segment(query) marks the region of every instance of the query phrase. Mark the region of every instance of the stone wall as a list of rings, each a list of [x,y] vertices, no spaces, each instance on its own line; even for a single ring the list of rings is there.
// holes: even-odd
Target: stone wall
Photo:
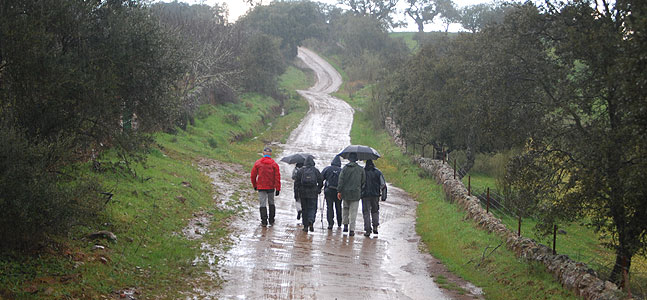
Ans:
[[[454,171],[450,166],[439,160],[417,157],[416,161],[423,169],[430,173],[443,188],[445,194],[449,200],[456,204],[467,213],[467,217],[474,221],[479,227],[505,239],[507,247],[513,251],[519,257],[544,264],[549,272],[561,283],[563,287],[586,299],[619,299],[623,296],[614,283],[600,279],[595,272],[583,263],[574,261],[565,255],[554,255],[549,247],[538,243],[531,239],[518,236],[504,225],[501,220],[486,211],[480,204],[478,199],[474,196],[470,196],[464,184],[458,179],[453,178]],[[384,122],[388,132],[400,147],[404,147],[404,142],[399,135],[399,128],[389,119]]]

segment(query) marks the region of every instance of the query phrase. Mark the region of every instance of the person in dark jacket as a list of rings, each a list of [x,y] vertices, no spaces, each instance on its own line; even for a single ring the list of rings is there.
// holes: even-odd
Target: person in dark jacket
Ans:
[[[357,211],[361,197],[361,191],[366,182],[366,176],[363,168],[356,163],[357,159],[357,153],[351,153],[348,158],[349,162],[343,168],[340,174],[338,182],[338,192],[337,197],[342,200],[342,221],[344,225],[343,232],[349,232],[349,236],[354,236],[354,232],[357,214]]]
[[[386,184],[382,172],[376,168],[372,160],[367,160],[364,169],[366,176],[366,183],[363,188],[361,197],[363,218],[364,222],[364,229],[365,231],[364,236],[370,236],[371,233],[378,234],[379,218],[379,205],[380,195],[382,199],[386,199]]]
[[[296,184],[293,185],[293,189],[294,197],[296,202],[295,204],[297,212],[297,220],[301,219],[302,209],[301,202],[297,188]],[[298,162],[293,170],[291,177],[295,182],[298,170],[304,166],[303,162]]]
[[[340,228],[342,224],[341,200],[337,198],[337,187],[339,175],[342,169],[341,166],[341,161],[339,156],[335,156],[330,165],[323,169],[322,174],[325,182],[324,189],[324,194],[326,202],[327,211],[326,213],[328,225],[328,229],[331,230],[334,224],[335,215],[336,213],[337,224]]]
[[[261,218],[261,222],[262,226],[267,226],[268,218],[267,204],[269,203],[269,221],[270,225],[274,225],[275,212],[274,196],[278,196],[280,192],[281,187],[280,170],[278,165],[271,157],[272,149],[266,146],[263,151],[263,157],[256,161],[251,171],[251,180],[254,190],[258,190],[259,200],[259,207]]]
[[[302,222],[304,226],[303,231],[306,232],[309,230],[314,232],[314,226],[313,226],[315,219],[317,207],[317,199],[323,186],[323,177],[320,172],[315,166],[314,158],[308,157],[305,161],[304,166],[297,171],[295,183],[301,201],[302,209]]]

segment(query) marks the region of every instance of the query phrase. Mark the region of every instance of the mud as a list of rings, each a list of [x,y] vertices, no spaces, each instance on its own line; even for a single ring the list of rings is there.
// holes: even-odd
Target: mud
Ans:
[[[335,224],[332,230],[327,229],[323,194],[319,198],[315,232],[303,233],[301,222],[297,220],[290,176],[294,166],[279,162],[282,179],[282,192],[275,200],[277,208],[275,225],[267,227],[261,227],[255,196],[247,201],[232,201],[226,194],[216,201],[225,206],[240,205],[245,212],[231,224],[234,232],[231,248],[223,253],[205,246],[205,252],[211,252],[217,264],[212,272],[219,274],[216,280],[224,280],[222,289],[213,291],[198,287],[189,298],[198,299],[467,299],[482,298],[479,289],[448,272],[446,268],[425,251],[421,251],[420,237],[415,233],[416,202],[401,189],[389,185],[388,201],[380,203],[380,220],[379,235],[363,236],[363,221],[360,204],[356,227],[356,235],[351,237]],[[316,165],[320,170],[327,166],[335,155],[350,143],[350,130],[353,119],[353,109],[346,103],[329,95],[341,86],[341,77],[329,64],[307,49],[299,48],[299,56],[317,75],[317,84],[306,91],[298,91],[310,103],[310,110],[300,124],[291,134],[280,156],[273,159],[299,152],[314,154]],[[216,186],[232,183],[223,181],[227,176],[221,174],[225,168],[214,168],[210,174]],[[461,288],[448,290],[440,288],[432,278],[440,275]],[[248,171],[229,166],[239,177],[248,181]],[[185,234],[189,237],[200,229],[193,225]],[[251,184],[247,183],[241,188],[251,190]],[[202,222],[197,215],[195,223]]]

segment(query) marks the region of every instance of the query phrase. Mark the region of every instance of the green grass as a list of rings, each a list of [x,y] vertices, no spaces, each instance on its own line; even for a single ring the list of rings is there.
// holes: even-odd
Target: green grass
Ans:
[[[389,33],[389,36],[393,38],[401,38],[405,43],[409,49],[413,52],[417,49],[419,44],[418,43],[414,38],[416,34],[416,32],[391,32],[393,33]]]
[[[576,222],[560,225],[559,229],[564,230],[566,234],[558,234],[556,240],[556,252],[559,254],[564,254],[576,261],[585,263],[600,274],[603,279],[608,276],[615,261],[615,253],[613,250],[603,246],[598,234],[594,230],[591,226],[586,225],[586,219],[580,222]],[[647,298],[647,257],[637,255],[632,258],[631,272],[633,273],[630,279],[634,294]],[[542,236],[535,229],[537,222],[531,218],[522,218],[521,234],[542,243],[547,246],[552,248],[552,235],[548,236]],[[489,187],[493,192],[496,188],[496,181],[492,175],[480,173],[475,174],[470,174],[471,178],[471,185],[475,190],[482,191]],[[491,210],[495,215],[500,218],[507,227],[515,233],[518,229],[518,218],[503,214],[501,211]],[[467,176],[462,180],[467,187]]]
[[[465,214],[455,205],[446,201],[441,187],[429,176],[419,176],[425,173],[394,145],[384,130],[373,128],[371,122],[364,109],[357,109],[351,133],[352,143],[372,146],[383,155],[376,163],[391,183],[405,190],[418,202],[416,229],[432,255],[442,261],[450,271],[480,287],[484,290],[487,299],[576,299],[572,293],[563,289],[545,269],[542,265],[527,262],[519,259],[503,245],[490,255],[482,259],[485,248],[490,250],[503,242],[501,238],[476,228],[475,224],[464,220]],[[345,94],[341,92],[337,94],[357,108],[366,104],[367,98],[356,95],[353,100],[344,98]]]
[[[146,165],[135,165],[136,178],[120,168],[108,169],[102,173],[91,172],[89,164],[81,176],[93,176],[98,178],[113,196],[107,203],[105,211],[96,218],[96,224],[80,227],[69,237],[58,237],[55,244],[42,251],[28,255],[17,253],[4,253],[0,257],[0,299],[59,299],[63,298],[92,299],[117,296],[114,292],[129,288],[136,288],[144,299],[171,299],[184,298],[180,291],[190,291],[194,282],[203,276],[207,265],[203,263],[193,264],[193,260],[201,253],[200,246],[203,241],[226,248],[229,233],[227,228],[230,217],[238,212],[237,206],[217,210],[213,204],[214,191],[210,179],[197,168],[197,162],[201,157],[242,164],[244,169],[250,169],[264,144],[274,141],[284,141],[307,111],[307,103],[291,92],[289,98],[284,100],[282,117],[279,101],[254,94],[243,95],[239,102],[216,106],[202,106],[194,125],[175,134],[159,133],[155,135],[156,145],[147,156]],[[211,220],[209,233],[200,240],[190,241],[182,236],[181,231],[196,212],[206,212]],[[312,83],[312,75],[290,67],[280,82],[287,88],[305,88]],[[89,240],[83,237],[96,230],[108,230],[117,234],[117,241]],[[118,161],[114,153],[105,153],[104,160]],[[91,250],[96,243],[105,246],[103,250]],[[275,153],[281,153],[277,147]],[[217,282],[211,286],[217,288]]]

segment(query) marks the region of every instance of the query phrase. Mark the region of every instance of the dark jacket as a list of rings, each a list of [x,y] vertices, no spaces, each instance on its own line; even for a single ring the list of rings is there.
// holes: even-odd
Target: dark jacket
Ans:
[[[325,181],[325,185],[324,185],[326,193],[332,192],[337,193],[338,177],[342,170],[341,165],[341,161],[339,156],[335,156],[332,161],[330,166],[325,167],[321,173]]]
[[[364,169],[355,162],[350,162],[344,166],[340,174],[339,179],[338,186],[338,190],[342,195],[342,201],[359,201],[361,197],[361,193],[362,187],[365,184],[366,180]]]
[[[319,171],[315,166],[314,160],[312,158],[308,157],[305,162],[304,167],[300,168],[297,172],[296,178],[294,183],[298,192],[298,194],[301,199],[306,198],[317,198],[317,195],[320,193],[323,186],[323,177]],[[317,182],[316,186],[304,186],[301,182],[302,177],[306,169],[310,168],[314,169],[315,173],[317,177]]]
[[[364,169],[366,176],[366,183],[362,190],[362,198],[367,197],[379,197],[383,192],[383,188],[385,194],[386,184],[383,175],[381,171],[375,167],[374,163],[370,160],[368,160]]]

